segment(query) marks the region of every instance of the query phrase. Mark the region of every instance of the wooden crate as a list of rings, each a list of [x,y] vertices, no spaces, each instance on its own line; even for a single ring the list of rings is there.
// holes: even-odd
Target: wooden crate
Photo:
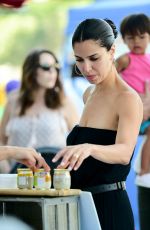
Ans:
[[[55,196],[49,197],[40,197],[39,195],[34,197],[30,196],[19,196],[14,194],[10,196],[10,195],[2,196],[3,192],[0,191],[0,214],[4,216],[8,215],[12,215],[22,220],[36,230],[80,230],[79,206],[79,195],[72,195],[66,196],[68,195],[56,197]]]

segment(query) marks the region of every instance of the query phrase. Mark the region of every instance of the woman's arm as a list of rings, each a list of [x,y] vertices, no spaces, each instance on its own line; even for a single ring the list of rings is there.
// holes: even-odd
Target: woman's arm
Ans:
[[[48,171],[50,170],[49,166],[48,166],[43,157],[32,148],[19,147],[11,146],[0,146],[0,161],[3,160],[8,159],[12,159],[16,160],[16,161],[26,165],[28,167],[33,169],[37,167],[37,168],[44,167],[45,170]]]
[[[93,154],[92,154],[94,158],[98,159],[107,163],[115,163],[128,164],[129,162],[135,146],[139,132],[139,129],[142,121],[143,115],[143,108],[142,103],[138,95],[130,93],[124,93],[127,95],[120,95],[120,97],[118,97],[118,101],[116,101],[116,105],[118,108],[118,120],[119,118],[117,133],[115,145],[105,146],[100,146],[101,152],[99,155],[98,146],[96,146],[96,149],[94,148]]]
[[[116,105],[118,109],[118,126],[116,139],[116,143],[113,145],[106,145],[108,146],[89,144],[84,144],[72,146],[68,146],[63,149],[55,156],[53,160],[54,162],[61,158],[62,160],[60,167],[68,167],[77,170],[80,166],[82,164],[83,160],[90,156],[96,159],[106,163],[115,164],[128,164],[132,155],[136,142],[139,130],[143,115],[142,102],[137,94],[127,92],[119,96],[116,102]]]
[[[7,145],[7,141],[8,137],[6,135],[6,129],[7,123],[8,123],[10,118],[14,116],[14,114],[18,114],[18,110],[19,108],[17,104],[18,98],[18,90],[15,91],[10,93],[8,97],[8,101],[5,107],[4,113],[2,117],[2,119],[0,125],[0,145]]]
[[[12,103],[8,102],[5,107],[4,113],[0,124],[0,145],[4,145],[7,144],[7,138],[5,134],[6,132],[6,126],[9,120],[11,108],[11,104]]]
[[[75,125],[79,123],[79,115],[76,108],[74,104],[71,100],[70,98],[66,97],[64,105],[63,112],[65,119],[67,123],[68,129],[71,130]]]

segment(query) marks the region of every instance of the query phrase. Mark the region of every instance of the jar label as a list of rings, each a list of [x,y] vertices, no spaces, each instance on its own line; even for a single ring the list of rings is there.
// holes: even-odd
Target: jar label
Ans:
[[[22,176],[18,178],[19,185],[26,185],[27,181],[27,178],[24,176]]]
[[[44,188],[45,184],[45,178],[43,177],[41,178],[37,178],[37,187],[41,187]]]

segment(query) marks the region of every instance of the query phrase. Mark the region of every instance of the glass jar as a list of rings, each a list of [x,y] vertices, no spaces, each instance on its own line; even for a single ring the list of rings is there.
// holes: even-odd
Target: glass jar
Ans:
[[[55,189],[70,189],[71,185],[71,178],[70,173],[68,169],[54,169],[53,181],[53,185]]]
[[[20,189],[32,189],[33,187],[33,173],[31,169],[25,168],[21,168],[23,169],[17,169],[18,174],[17,175],[17,187]]]
[[[51,177],[50,172],[45,172],[44,169],[37,169],[34,174],[34,187],[37,189],[50,189],[51,187]]]

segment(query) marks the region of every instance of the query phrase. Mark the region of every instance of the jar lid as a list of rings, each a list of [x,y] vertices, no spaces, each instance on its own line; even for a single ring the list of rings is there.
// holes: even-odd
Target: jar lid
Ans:
[[[17,171],[33,171],[29,168],[18,168]]]
[[[44,172],[45,171],[44,168],[39,168],[41,169],[35,169],[34,172]]]
[[[70,171],[67,169],[61,169],[63,168],[59,169],[61,168],[57,169],[57,168],[53,170],[55,171],[61,172],[62,170],[62,172],[65,171]]]

